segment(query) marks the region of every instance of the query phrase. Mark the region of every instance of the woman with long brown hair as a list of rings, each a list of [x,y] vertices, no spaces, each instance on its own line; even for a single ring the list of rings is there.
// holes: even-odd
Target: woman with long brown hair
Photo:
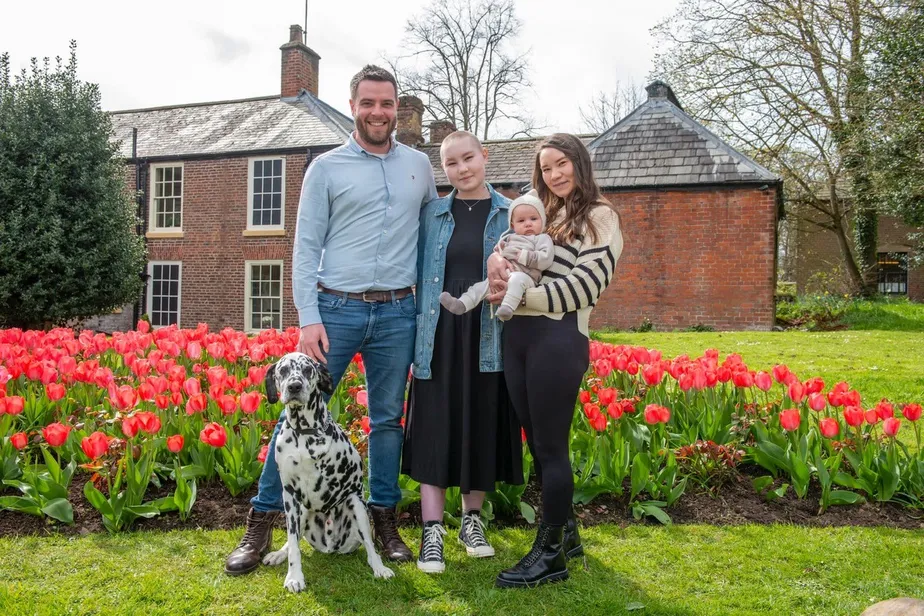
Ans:
[[[503,337],[504,373],[517,416],[524,427],[542,491],[542,517],[532,549],[517,565],[498,574],[496,584],[501,587],[530,586],[567,579],[566,558],[583,553],[572,508],[573,478],[569,458],[569,431],[581,382],[589,364],[588,323],[593,306],[611,281],[623,246],[619,215],[603,197],[594,180],[590,156],[582,141],[571,134],[551,134],[538,147],[532,182],[547,210],[548,232],[555,244],[553,265],[545,271],[538,287],[527,290],[521,305],[505,325]],[[502,298],[508,269],[503,258],[492,256],[488,263],[493,303]]]

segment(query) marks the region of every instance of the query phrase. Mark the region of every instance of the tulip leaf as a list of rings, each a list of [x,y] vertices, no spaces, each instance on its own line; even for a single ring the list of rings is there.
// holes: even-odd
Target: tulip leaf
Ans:
[[[650,467],[648,455],[639,451],[633,459],[631,473],[631,491],[630,500],[632,500],[644,489],[648,482]]]
[[[774,480],[774,476],[767,475],[765,476],[757,477],[752,481],[752,485],[758,493],[762,492],[772,484]]]
[[[42,516],[42,511],[33,499],[13,496],[0,497],[0,509],[5,509],[38,516]]]
[[[846,504],[856,504],[865,502],[865,498],[860,494],[853,492],[841,490],[833,490],[830,495],[830,500],[831,504],[843,505]]]
[[[533,507],[529,504],[525,502],[521,501],[519,504],[520,514],[531,524],[535,524],[536,515]]]
[[[48,516],[67,524],[73,524],[73,509],[71,504],[64,498],[57,498],[49,501],[41,510]]]
[[[102,514],[104,518],[112,517],[113,513],[113,509],[111,505],[104,495],[94,486],[92,481],[88,481],[84,487],[84,494],[90,504]]]

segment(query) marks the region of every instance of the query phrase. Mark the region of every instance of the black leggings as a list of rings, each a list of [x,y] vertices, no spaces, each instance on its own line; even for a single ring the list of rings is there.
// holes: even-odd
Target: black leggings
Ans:
[[[508,390],[517,415],[526,433],[528,444],[534,459],[537,477],[541,484],[543,522],[554,525],[564,524],[571,507],[574,487],[569,457],[569,439],[571,423],[580,386],[589,363],[589,340],[578,330],[576,312],[568,312],[560,321],[541,316],[518,316],[505,323],[503,344],[504,370]]]

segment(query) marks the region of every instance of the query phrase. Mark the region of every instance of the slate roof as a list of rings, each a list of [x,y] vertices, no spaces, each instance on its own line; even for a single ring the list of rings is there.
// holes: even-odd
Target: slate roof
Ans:
[[[601,134],[588,145],[593,160],[595,176],[601,188],[680,186],[703,184],[773,183],[781,181],[779,177],[734,149],[683,111],[669,87],[661,81],[655,81],[646,88],[649,94],[648,100],[611,128]]]
[[[353,120],[304,90],[296,97],[283,99],[278,96],[112,112],[111,117],[116,139],[121,140],[120,153],[127,158],[131,157],[133,127],[138,129],[138,158],[177,157],[196,155],[214,156],[238,153],[306,148],[310,146],[339,145],[347,140],[353,127]]]
[[[486,168],[486,180],[494,186],[523,186],[530,183],[536,150],[543,138],[521,138],[505,140],[489,140],[482,142],[489,153],[489,159]],[[441,189],[450,189],[450,184],[441,167],[439,144],[424,144],[418,148],[427,154],[433,167],[437,187]],[[580,136],[586,145],[594,139],[593,135]]]

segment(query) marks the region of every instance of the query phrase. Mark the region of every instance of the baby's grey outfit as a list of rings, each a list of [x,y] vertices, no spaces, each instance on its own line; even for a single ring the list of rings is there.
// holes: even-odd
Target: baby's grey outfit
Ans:
[[[526,290],[535,286],[540,279],[543,271],[552,265],[554,258],[554,243],[548,234],[529,236],[511,233],[503,237],[504,249],[499,249],[500,242],[495,250],[507,259],[517,271],[511,273],[502,305],[507,306],[514,310],[518,307]],[[488,281],[484,280],[473,285],[458,298],[464,304],[466,312],[471,311],[484,300],[488,292]]]

